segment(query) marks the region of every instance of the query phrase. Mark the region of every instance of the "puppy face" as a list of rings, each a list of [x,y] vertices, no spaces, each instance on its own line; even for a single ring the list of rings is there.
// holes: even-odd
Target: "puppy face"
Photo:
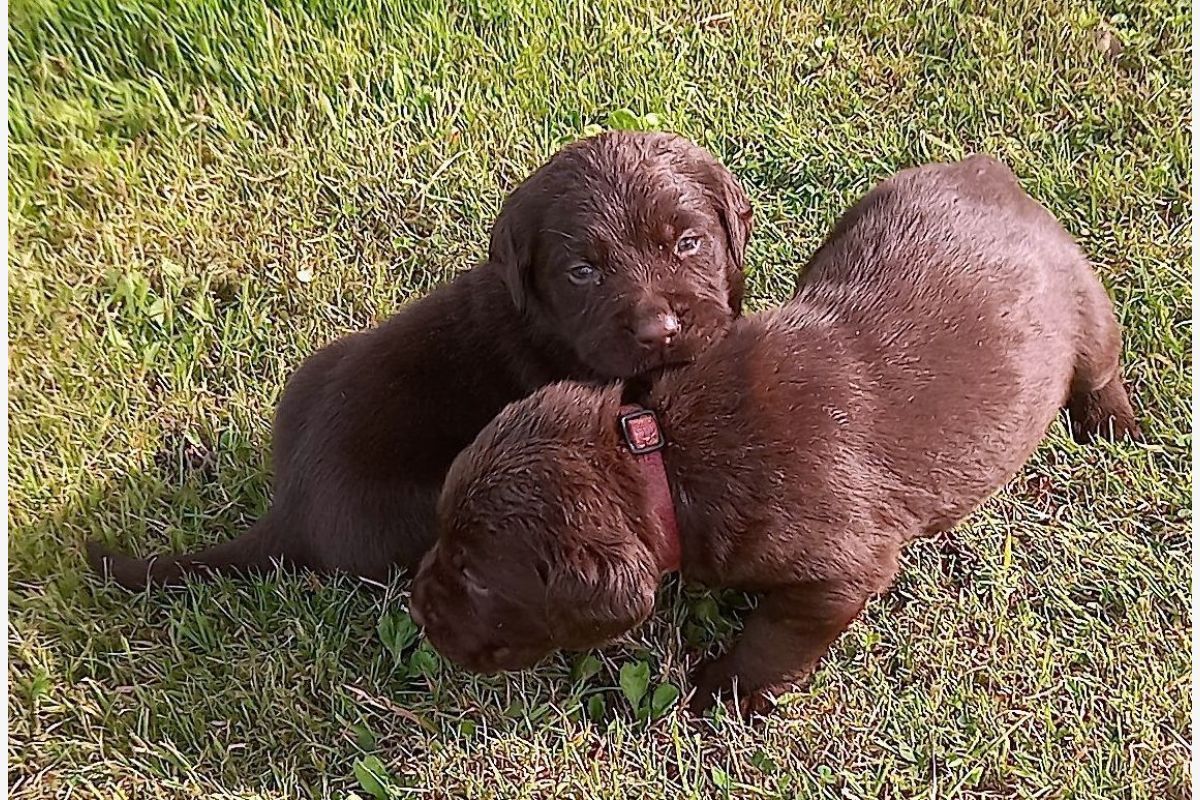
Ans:
[[[629,378],[663,365],[686,362],[725,332],[742,306],[744,251],[753,225],[749,201],[731,174],[703,149],[675,135],[614,132],[572,144],[553,157],[508,198],[492,232],[489,258],[500,267],[516,304],[543,335],[552,337],[598,377]]]
[[[658,576],[653,555],[636,535],[640,526],[649,526],[640,493],[636,466],[617,438],[615,423],[619,399],[615,391],[559,383],[506,408],[458,458],[447,477],[438,508],[439,539],[422,564],[413,586],[412,613],[440,653],[470,670],[486,673],[530,667],[554,649],[583,649],[603,645],[643,621],[652,611]]]

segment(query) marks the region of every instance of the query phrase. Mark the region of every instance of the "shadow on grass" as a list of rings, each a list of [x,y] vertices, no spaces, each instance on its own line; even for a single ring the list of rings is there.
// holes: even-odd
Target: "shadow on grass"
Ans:
[[[11,713],[15,757],[12,775],[17,787],[55,775],[107,785],[115,775],[179,786],[239,786],[264,790],[290,786],[319,795],[351,779],[354,763],[401,737],[412,755],[456,741],[488,741],[534,731],[553,736],[593,729],[600,735],[609,724],[649,725],[681,702],[689,689],[687,674],[703,655],[727,645],[748,605],[745,595],[696,591],[671,578],[661,591],[655,618],[604,652],[557,654],[526,673],[485,677],[469,675],[441,660],[415,630],[398,642],[397,631],[412,625],[407,613],[410,579],[400,574],[383,587],[351,578],[285,570],[258,577],[216,577],[175,588],[130,592],[90,571],[82,547],[92,537],[136,555],[193,550],[237,535],[267,509],[270,486],[262,443],[230,440],[214,448],[180,436],[167,442],[149,469],[98,484],[48,516],[14,528],[11,571]],[[644,698],[631,699],[630,681],[644,680]],[[649,708],[656,689],[659,697],[664,707]]]

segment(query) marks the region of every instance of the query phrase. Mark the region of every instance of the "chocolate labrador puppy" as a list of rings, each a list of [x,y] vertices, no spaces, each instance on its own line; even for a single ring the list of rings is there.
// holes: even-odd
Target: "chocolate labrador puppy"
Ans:
[[[415,566],[436,537],[434,509],[444,476],[454,457],[503,406],[555,380],[608,381],[687,361],[724,335],[742,307],[743,255],[752,226],[751,205],[736,181],[709,153],[678,136],[656,133],[608,133],[567,146],[508,196],[492,231],[488,262],[412,304],[376,329],[339,339],[310,357],[290,380],[278,408],[273,432],[274,502],[268,514],[237,539],[191,555],[135,559],[89,543],[89,561],[127,587],[172,583],[195,571],[262,569],[278,561],[322,571],[343,571],[381,580],[396,566]]]
[[[700,668],[692,709],[701,710],[735,687],[751,711],[808,676],[830,644],[894,577],[904,543],[953,527],[1018,472],[1064,406],[1075,438],[1139,436],[1119,365],[1120,336],[1109,299],[1079,248],[1050,214],[1022,191],[1010,170],[978,155],[957,163],[906,170],[875,188],[843,218],[812,259],[793,300],[781,309],[738,320],[730,334],[687,366],[663,372],[639,399],[658,419],[623,405],[622,389],[558,383],[506,408],[452,464],[438,507],[440,539],[424,560],[414,586],[411,611],[439,652],[470,669],[483,672],[528,668],[553,649],[598,647],[648,618],[662,573],[678,564],[685,578],[763,595],[732,651]],[[664,439],[659,468],[646,461]]]

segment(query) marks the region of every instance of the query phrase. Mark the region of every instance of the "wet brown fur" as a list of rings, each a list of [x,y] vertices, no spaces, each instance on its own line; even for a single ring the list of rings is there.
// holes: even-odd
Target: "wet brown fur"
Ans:
[[[340,338],[309,358],[290,380],[277,410],[273,433],[274,498],[271,510],[244,535],[199,553],[143,559],[118,554],[95,541],[87,546],[90,563],[126,587],[176,583],[189,574],[265,569],[277,561],[325,572],[344,571],[379,580],[396,567],[415,566],[435,537],[434,507],[447,469],[455,457],[502,407],[553,381],[567,379],[601,382],[685,362],[723,336],[741,309],[743,256],[752,225],[750,203],[732,175],[702,148],[671,134],[609,133],[567,146],[509,196],[493,228],[488,261],[409,306],[376,329]],[[571,268],[585,262],[593,266],[595,279],[582,286],[568,279]],[[679,329],[668,338],[661,322],[668,313]],[[684,252],[677,245],[686,233],[700,243]]]
[[[1007,167],[978,155],[957,163],[906,170],[878,186],[843,217],[809,264],[794,298],[783,308],[739,320],[727,337],[693,361],[654,380],[644,401],[659,413],[668,443],[665,459],[681,534],[684,579],[762,593],[733,650],[699,669],[693,709],[702,709],[735,686],[751,709],[808,677],[831,642],[896,575],[898,554],[906,541],[950,529],[1018,472],[1064,407],[1077,440],[1141,435],[1120,375],[1120,333],[1108,298],[1079,247],[1049,213],[1024,193]],[[469,668],[485,672],[529,667],[554,648],[598,647],[649,616],[659,577],[650,543],[655,524],[638,468],[616,434],[620,389],[557,383],[504,410],[453,463],[439,505],[440,540],[426,557],[414,586],[413,611],[440,652]]]

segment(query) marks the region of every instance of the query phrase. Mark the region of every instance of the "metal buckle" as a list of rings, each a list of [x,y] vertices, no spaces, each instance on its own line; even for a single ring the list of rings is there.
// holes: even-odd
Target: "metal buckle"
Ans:
[[[632,453],[636,455],[648,454],[662,449],[665,445],[665,441],[655,413],[647,408],[622,414],[619,418],[620,427],[626,444]],[[648,422],[638,422],[644,419]]]

